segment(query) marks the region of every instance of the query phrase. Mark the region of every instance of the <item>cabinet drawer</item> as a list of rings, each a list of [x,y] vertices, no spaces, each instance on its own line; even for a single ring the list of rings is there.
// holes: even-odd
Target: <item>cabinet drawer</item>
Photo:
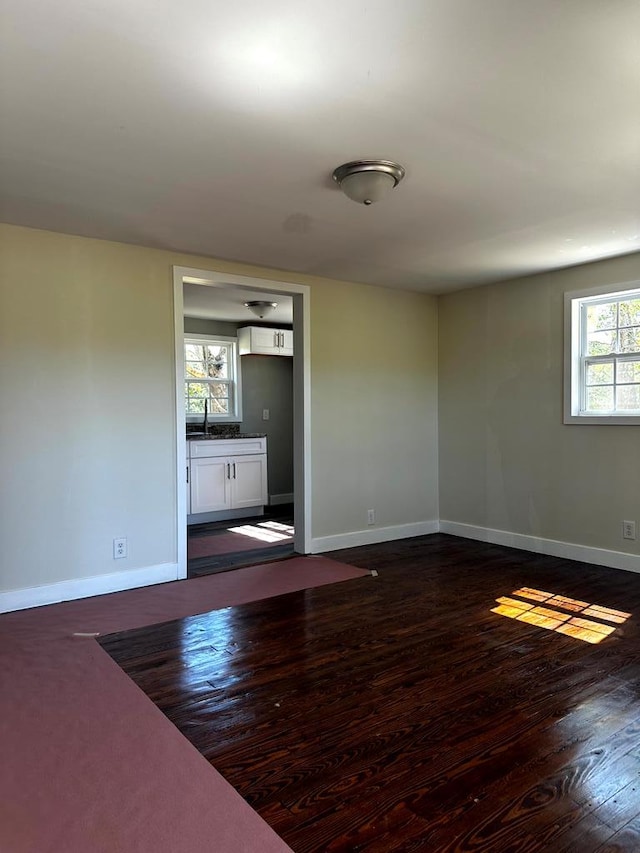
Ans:
[[[188,442],[189,448],[189,454],[191,459],[221,456],[233,456],[266,453],[266,437],[251,439],[229,439],[194,441]]]

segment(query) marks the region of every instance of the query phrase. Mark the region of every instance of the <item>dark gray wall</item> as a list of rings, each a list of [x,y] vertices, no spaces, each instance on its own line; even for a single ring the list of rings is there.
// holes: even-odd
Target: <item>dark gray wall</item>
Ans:
[[[243,411],[242,432],[263,432],[267,434],[269,491],[270,495],[293,493],[293,358],[283,356],[243,355],[241,359],[243,395]],[[270,420],[262,421],[262,415],[264,408],[269,408]]]
[[[184,317],[184,332],[192,334],[222,335],[231,336],[236,336],[237,332],[238,324],[236,323],[214,320]]]
[[[245,355],[240,357],[242,380],[243,419],[241,423],[241,432],[267,434],[269,494],[274,495],[293,493],[293,361],[291,357],[277,356]],[[189,333],[236,336],[238,324],[206,319],[184,318],[184,331]],[[270,417],[268,421],[262,421],[263,409],[269,409]]]

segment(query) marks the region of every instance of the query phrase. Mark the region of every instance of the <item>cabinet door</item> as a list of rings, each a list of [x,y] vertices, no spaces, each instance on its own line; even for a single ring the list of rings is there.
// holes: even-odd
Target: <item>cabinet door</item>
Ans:
[[[268,494],[266,454],[235,457],[231,459],[232,489],[232,503],[234,508],[239,508],[265,505],[268,500]]]
[[[229,477],[231,470],[231,460],[223,457],[207,457],[209,458],[192,459],[190,464],[191,494],[191,514],[224,510],[231,508],[231,481]]]
[[[293,356],[293,330],[280,330],[280,347],[279,351],[280,355]]]
[[[276,354],[278,350],[278,334],[276,330],[269,328],[251,327],[251,349],[253,353],[262,354]]]

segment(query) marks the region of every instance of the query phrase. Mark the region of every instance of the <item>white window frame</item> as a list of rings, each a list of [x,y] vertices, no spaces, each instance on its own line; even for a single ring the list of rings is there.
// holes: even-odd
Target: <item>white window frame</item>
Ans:
[[[231,394],[229,398],[231,404],[229,413],[225,415],[209,413],[207,419],[209,423],[222,423],[226,422],[235,423],[242,421],[242,396],[241,373],[241,361],[239,357],[237,337],[221,335],[215,335],[192,333],[184,333],[184,344],[190,343],[213,344],[223,344],[230,348],[229,370],[230,374],[228,379],[222,380],[229,382]],[[204,415],[200,413],[185,413],[186,423],[202,423]],[[183,362],[184,360],[184,345],[183,347]],[[183,375],[187,372],[183,369]],[[185,377],[184,383],[188,382]]]
[[[590,303],[608,302],[620,299],[640,297],[640,281],[600,286],[578,291],[564,293],[564,424],[604,425],[640,425],[640,413],[635,412],[624,414],[620,412],[599,414],[585,411],[583,406],[586,390],[586,363],[594,358],[587,356],[583,322],[584,306]],[[617,358],[637,358],[636,354],[626,354]]]

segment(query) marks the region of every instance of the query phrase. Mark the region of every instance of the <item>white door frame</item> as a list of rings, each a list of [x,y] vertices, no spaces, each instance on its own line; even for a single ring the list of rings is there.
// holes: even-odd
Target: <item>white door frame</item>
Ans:
[[[299,554],[311,553],[311,474],[310,427],[310,288],[306,285],[225,273],[220,271],[173,266],[174,293],[175,371],[177,490],[177,579],[187,578],[187,526],[185,478],[186,472],[186,455],[184,385],[184,342],[183,285],[185,281],[217,288],[231,286],[255,291],[259,289],[293,297],[294,319],[293,392],[294,515],[295,525],[294,547]]]

